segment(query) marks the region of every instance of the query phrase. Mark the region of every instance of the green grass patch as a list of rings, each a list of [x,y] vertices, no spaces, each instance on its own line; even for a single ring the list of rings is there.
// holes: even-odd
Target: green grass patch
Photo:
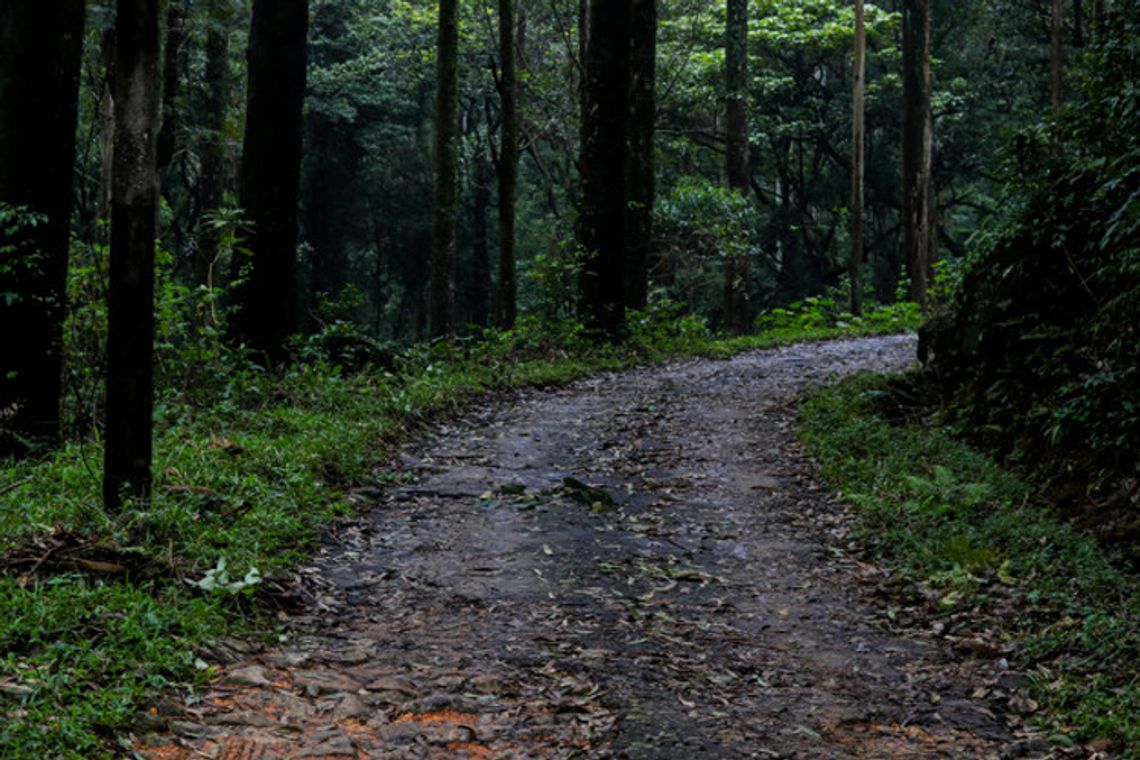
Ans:
[[[1035,497],[1033,485],[1005,471],[932,419],[890,420],[885,412],[896,387],[889,378],[862,376],[816,393],[804,404],[798,429],[830,486],[842,490],[857,507],[859,536],[869,552],[898,570],[903,583],[935,602],[933,612],[962,634],[997,629],[1013,644],[1020,664],[1031,676],[1033,696],[1050,716],[1044,720],[1053,731],[1080,740],[1107,738],[1122,744],[1126,758],[1140,757],[1140,605],[1138,577],[1115,564],[1093,539],[1054,517]]]
[[[150,503],[108,515],[100,504],[101,450],[97,441],[75,442],[45,458],[0,466],[0,555],[10,563],[0,583],[0,757],[100,758],[124,756],[119,741],[160,689],[193,684],[203,678],[196,651],[207,642],[237,630],[264,636],[273,628],[256,597],[307,556],[324,525],[352,511],[344,499],[348,487],[386,477],[375,469],[395,444],[415,434],[428,421],[498,389],[562,384],[594,372],[693,356],[724,357],[746,350],[806,340],[902,331],[913,327],[913,307],[894,307],[889,314],[855,323],[831,315],[821,320],[803,318],[811,306],[781,316],[758,335],[718,341],[700,320],[670,311],[632,315],[630,337],[622,346],[599,346],[586,339],[578,325],[524,322],[519,329],[453,345],[417,346],[402,353],[385,369],[342,370],[315,350],[303,350],[309,359],[279,374],[266,373],[211,346],[190,344],[165,357],[163,377],[170,378],[156,410],[154,495]],[[197,357],[179,383],[180,355]]]

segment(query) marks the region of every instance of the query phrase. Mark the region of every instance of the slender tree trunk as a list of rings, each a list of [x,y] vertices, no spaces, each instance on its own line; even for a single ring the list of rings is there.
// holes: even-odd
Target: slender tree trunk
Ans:
[[[1050,84],[1051,104],[1054,117],[1058,117],[1061,113],[1063,102],[1063,34],[1064,0],[1052,0],[1051,6],[1050,43]]]
[[[47,219],[40,225],[9,230],[9,221],[0,222],[0,335],[3,339],[0,379],[0,456],[22,454],[39,443],[53,444],[59,440],[61,380],[61,333],[65,307],[79,74],[83,35],[85,3],[80,0],[4,1],[0,6],[0,204],[23,206]]]
[[[1084,46],[1085,33],[1084,28],[1085,25],[1084,14],[1083,0],[1073,0],[1073,47],[1080,48]]]
[[[198,206],[200,213],[213,213],[223,206],[227,180],[227,148],[224,130],[228,111],[231,80],[229,57],[229,40],[234,11],[232,0],[210,0],[205,45],[205,90],[203,102],[202,143],[200,149],[201,171],[199,183]],[[197,248],[194,267],[195,281],[200,285],[213,284],[213,271],[220,255],[221,233],[217,226],[200,217],[197,232]]]
[[[626,306],[635,309],[644,309],[648,302],[648,272],[653,243],[652,217],[655,198],[654,140],[656,117],[656,50],[657,16],[656,0],[633,0],[631,40],[631,110],[629,132],[629,164],[627,170],[628,197],[627,238]]]
[[[632,0],[591,0],[589,11],[589,34],[587,56],[586,109],[583,117],[580,166],[581,192],[577,236],[582,255],[579,276],[579,310],[586,327],[600,337],[619,339],[625,323],[625,225],[627,202],[625,174],[628,158],[627,136],[629,119],[630,69],[630,31]]]
[[[866,36],[863,0],[855,0],[855,36],[853,106],[852,159],[851,240],[849,275],[851,288],[850,307],[852,313],[858,315],[862,313],[863,305],[862,274],[864,255],[865,212],[864,207],[864,176],[865,142],[864,128]]]
[[[252,230],[247,244],[252,256],[245,268],[242,284],[236,290],[235,335],[273,362],[285,358],[285,340],[296,328],[296,260],[299,184],[302,141],[302,114],[306,76],[306,43],[308,24],[308,0],[254,0],[248,54],[249,82],[239,196]]]
[[[178,105],[180,78],[179,64],[184,37],[185,10],[183,6],[184,0],[167,0],[167,10],[165,20],[165,42],[163,56],[161,127],[158,137],[157,157],[159,170],[163,169],[171,165],[176,149],[176,142],[178,126]]]
[[[429,308],[429,331],[432,338],[449,337],[454,334],[454,275],[456,239],[458,161],[458,0],[439,0],[439,17],[437,51],[437,86],[434,131],[434,203]]]
[[[519,164],[519,134],[517,66],[515,43],[515,0],[499,0],[499,49],[501,64],[500,94],[501,112],[501,145],[498,169],[498,193],[499,275],[497,297],[497,324],[507,330],[514,326],[517,315],[517,280],[515,254],[515,230],[518,168]]]
[[[932,190],[931,183],[933,132],[931,104],[930,31],[929,0],[904,0],[903,9],[903,161],[904,195],[903,202],[904,246],[910,279],[910,299],[925,306],[929,286],[933,275]]]
[[[103,496],[108,511],[120,510],[125,496],[142,502],[150,498],[151,482],[153,390],[154,288],[154,249],[157,221],[157,132],[159,124],[159,0],[118,0],[116,28],[116,98],[109,307],[107,387]]]
[[[751,191],[751,175],[749,151],[747,101],[748,78],[747,57],[748,0],[727,0],[725,55],[726,90],[726,174],[728,187],[748,198]],[[725,263],[725,326],[731,333],[744,334],[750,330],[751,314],[750,300],[751,282],[750,262],[747,252],[742,253],[730,246]]]
[[[470,309],[470,320],[472,324],[482,327],[488,326],[490,320],[491,302],[491,267],[488,234],[488,214],[492,200],[492,169],[489,157],[486,153],[486,144],[482,143],[473,157],[473,189],[471,210],[472,216],[472,263],[467,301]]]
[[[100,180],[97,213],[97,220],[106,225],[98,229],[97,241],[105,245],[109,243],[109,224],[111,212],[112,179],[114,158],[115,98],[115,36],[114,27],[109,27],[102,34],[100,40],[101,57],[104,68],[104,74],[98,112],[100,131]]]

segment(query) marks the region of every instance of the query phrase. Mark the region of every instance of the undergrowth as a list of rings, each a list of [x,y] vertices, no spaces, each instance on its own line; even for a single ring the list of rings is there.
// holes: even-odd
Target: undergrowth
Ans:
[[[868,551],[896,569],[905,586],[929,603],[930,613],[942,619],[948,633],[965,636],[980,634],[1007,640],[1020,664],[1030,675],[1032,695],[1047,717],[1040,719],[1059,745],[1076,740],[1109,739],[1124,747],[1124,757],[1140,758],[1140,673],[1140,586],[1137,577],[1113,563],[1094,540],[1034,501],[1032,485],[1003,470],[935,421],[893,414],[899,381],[863,375],[817,393],[803,406],[799,430],[828,483],[844,492],[857,509],[859,534]]]
[[[858,323],[810,302],[771,316],[757,335],[718,341],[700,320],[667,303],[630,317],[630,336],[621,347],[596,345],[576,323],[523,320],[516,330],[393,352],[372,344],[341,321],[295,344],[298,361],[279,373],[266,371],[221,344],[221,326],[210,316],[212,301],[171,283],[160,283],[160,329],[153,499],[116,514],[105,513],[100,502],[101,452],[98,439],[78,440],[41,459],[0,466],[0,757],[96,758],[125,756],[138,717],[164,688],[189,688],[212,675],[198,655],[202,645],[228,634],[271,635],[271,591],[288,583],[288,570],[306,557],[323,528],[352,511],[345,498],[348,488],[388,477],[377,469],[396,445],[430,421],[494,390],[565,383],[590,373],[690,356],[716,357],[803,340],[904,331],[916,327],[914,306],[890,307]],[[99,418],[97,372],[78,372],[79,413]],[[76,322],[98,323],[99,315],[79,313],[68,328],[89,336]],[[99,356],[89,340],[80,349]],[[369,364],[348,369],[362,355]]]

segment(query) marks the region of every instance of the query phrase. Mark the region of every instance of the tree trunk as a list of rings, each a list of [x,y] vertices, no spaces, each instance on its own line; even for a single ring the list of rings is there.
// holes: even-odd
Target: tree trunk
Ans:
[[[850,294],[850,311],[857,315],[862,313],[863,305],[862,274],[864,255],[865,214],[864,207],[864,180],[865,140],[864,131],[866,38],[863,0],[855,0],[855,35],[853,105],[851,229],[851,247],[849,264]]]
[[[233,324],[234,334],[271,361],[284,359],[286,338],[296,330],[296,262],[299,183],[302,140],[302,114],[306,76],[306,43],[308,24],[308,0],[255,0],[248,49],[249,83],[239,196],[252,230],[247,243],[252,256],[245,268],[244,281],[235,290],[237,308]]]
[[[1063,26],[1064,0],[1052,0],[1051,6],[1050,43],[1050,90],[1052,111],[1055,118],[1060,115],[1063,103]]]
[[[85,13],[83,0],[60,0],[33,2],[5,0],[0,6],[0,204],[24,207],[45,218],[41,225],[15,228],[6,220],[0,223],[0,333],[3,337],[3,369],[0,373],[0,456],[21,454],[40,443],[55,444],[59,438],[61,381],[61,335],[65,304],[79,75]]]
[[[577,237],[582,256],[579,275],[579,310],[586,327],[599,337],[620,338],[625,319],[625,223],[627,202],[625,172],[628,159],[627,133],[629,121],[631,0],[590,0],[585,106],[583,117],[580,166],[581,192]]]
[[[1084,27],[1085,23],[1084,18],[1083,0],[1073,0],[1073,43],[1074,47],[1079,48],[1083,47],[1085,38]]]
[[[467,301],[470,312],[470,323],[482,327],[488,326],[490,314],[491,278],[490,253],[488,238],[488,214],[492,200],[492,170],[486,144],[481,142],[473,157],[473,189],[471,210],[472,216],[472,260]]]
[[[499,46],[501,73],[500,86],[501,120],[501,145],[498,169],[498,193],[499,275],[497,295],[497,323],[501,328],[509,329],[514,326],[517,315],[517,282],[515,252],[515,229],[519,151],[519,121],[517,103],[518,92],[515,41],[515,0],[499,0]]]
[[[157,132],[159,124],[159,0],[117,0],[115,129],[112,201],[106,415],[103,494],[107,511],[119,511],[126,496],[143,502],[149,498],[151,487],[153,388],[154,290],[154,249],[157,221]]]
[[[629,164],[627,170],[628,200],[627,235],[626,306],[633,309],[644,309],[648,302],[648,271],[653,243],[652,215],[655,199],[654,138],[656,118],[656,49],[657,15],[656,0],[633,0],[631,36],[631,110],[629,132]]]
[[[180,79],[179,63],[184,37],[185,10],[183,6],[184,0],[167,0],[167,11],[165,21],[165,42],[163,56],[161,127],[158,137],[157,158],[159,170],[163,169],[171,165],[176,150],[178,103]]]
[[[929,0],[905,0],[903,7],[903,164],[904,194],[903,203],[904,247],[910,280],[910,299],[922,305],[926,304],[928,290],[933,273],[932,196],[931,182],[933,131],[931,104],[930,34]]]
[[[748,134],[747,95],[748,83],[747,58],[748,0],[728,0],[726,18],[725,61],[726,87],[726,175],[728,187],[746,197],[751,193],[751,176]],[[750,330],[750,309],[751,274],[748,254],[731,247],[726,253],[725,268],[725,326],[731,333],[744,334]]]
[[[205,45],[205,90],[203,104],[202,140],[200,150],[201,163],[198,199],[199,213],[213,213],[223,206],[227,180],[227,149],[224,131],[228,110],[231,79],[229,60],[229,40],[233,16],[233,0],[210,0]],[[198,222],[197,243],[194,271],[195,282],[201,285],[215,284],[213,274],[220,254],[221,230],[201,217]]]
[[[432,338],[449,337],[454,334],[454,272],[456,240],[458,161],[458,0],[439,0],[439,18],[437,48],[437,86],[434,131],[434,200],[429,309],[429,331]]]

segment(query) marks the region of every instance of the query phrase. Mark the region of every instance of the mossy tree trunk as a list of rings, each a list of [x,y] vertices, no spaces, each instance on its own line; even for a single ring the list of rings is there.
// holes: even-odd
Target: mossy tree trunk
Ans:
[[[27,209],[44,220],[34,227],[0,222],[0,333],[3,337],[3,369],[0,373],[0,456],[23,454],[40,443],[54,444],[59,438],[61,382],[61,335],[65,303],[80,61],[83,37],[85,5],[81,0],[5,0],[0,6],[0,203]]]
[[[109,320],[103,496],[107,511],[120,511],[125,498],[142,501],[148,500],[151,488],[154,312],[154,251],[157,223],[158,180],[157,173],[157,135],[159,127],[159,0],[118,0],[116,22],[115,123],[112,180],[111,254],[109,284]]]

